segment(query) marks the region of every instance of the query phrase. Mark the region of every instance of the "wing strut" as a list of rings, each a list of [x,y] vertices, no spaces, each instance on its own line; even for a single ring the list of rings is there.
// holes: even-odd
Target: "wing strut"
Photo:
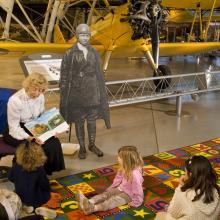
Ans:
[[[158,3],[158,0],[155,0],[154,4],[153,5],[151,13],[152,13],[152,29],[151,33],[152,47],[152,53],[154,61],[156,68],[158,68],[159,56],[159,36],[158,15],[159,11],[157,7]]]
[[[108,50],[105,52],[103,66],[103,71],[106,76],[106,72],[108,67],[109,62],[112,52],[112,50]]]
[[[209,30],[210,23],[213,13],[215,6],[216,0],[213,0],[213,2],[212,9],[211,9],[209,18],[207,26],[205,32],[204,36],[205,42],[207,40],[208,28]]]

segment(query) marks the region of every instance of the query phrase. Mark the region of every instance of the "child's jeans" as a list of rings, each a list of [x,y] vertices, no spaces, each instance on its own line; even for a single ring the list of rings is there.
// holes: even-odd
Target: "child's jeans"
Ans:
[[[90,201],[91,202],[96,205],[96,206],[98,210],[96,211],[106,211],[122,205],[129,204],[127,203],[131,202],[131,198],[125,193],[121,191],[117,188],[111,188],[106,191],[102,193],[91,198]]]

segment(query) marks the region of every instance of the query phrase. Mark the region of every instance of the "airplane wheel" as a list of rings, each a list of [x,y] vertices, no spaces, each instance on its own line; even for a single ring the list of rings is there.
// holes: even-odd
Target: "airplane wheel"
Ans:
[[[198,101],[200,97],[199,98],[199,94],[194,94],[196,93],[192,94],[191,93],[191,98],[195,101],[197,102]]]
[[[156,87],[156,91],[160,91],[167,88],[170,84],[171,82],[171,78],[167,78],[167,79],[154,80],[154,83]],[[171,75],[171,71],[169,67],[165,65],[159,65],[158,68],[159,72],[159,76],[167,76]],[[155,72],[154,75],[154,76],[158,76]]]

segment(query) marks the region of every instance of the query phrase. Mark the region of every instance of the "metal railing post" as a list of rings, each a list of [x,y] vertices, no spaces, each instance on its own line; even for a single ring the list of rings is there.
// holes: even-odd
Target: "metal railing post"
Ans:
[[[182,103],[182,96],[180,95],[181,96],[177,96],[176,99],[176,113],[177,117],[181,117]]]

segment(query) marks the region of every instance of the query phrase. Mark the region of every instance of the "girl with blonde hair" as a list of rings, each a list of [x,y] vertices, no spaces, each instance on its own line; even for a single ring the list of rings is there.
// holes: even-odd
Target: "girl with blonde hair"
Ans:
[[[99,211],[106,211],[122,205],[128,204],[131,206],[136,207],[140,206],[143,202],[144,195],[142,185],[143,181],[142,172],[143,165],[143,161],[141,157],[138,152],[137,148],[133,146],[122,146],[118,151],[118,158],[119,168],[112,185],[104,192],[91,198],[92,199],[88,199],[78,190],[76,197],[79,203],[79,207],[83,210],[84,214],[87,215]]]
[[[35,137],[25,128],[24,124],[33,120],[37,118],[44,112],[45,106],[45,102],[44,93],[47,88],[48,84],[47,80],[42,74],[38,73],[31,73],[23,82],[23,88],[10,97],[7,106],[8,129],[4,132],[3,137],[5,142],[10,145],[16,147],[23,142],[27,140],[30,141],[34,141],[42,146],[45,153],[47,157],[47,161],[44,165],[45,170],[48,175],[50,175],[55,171],[59,171],[65,169],[63,154],[60,141],[57,137],[52,137],[47,140],[43,143],[39,139]]]

